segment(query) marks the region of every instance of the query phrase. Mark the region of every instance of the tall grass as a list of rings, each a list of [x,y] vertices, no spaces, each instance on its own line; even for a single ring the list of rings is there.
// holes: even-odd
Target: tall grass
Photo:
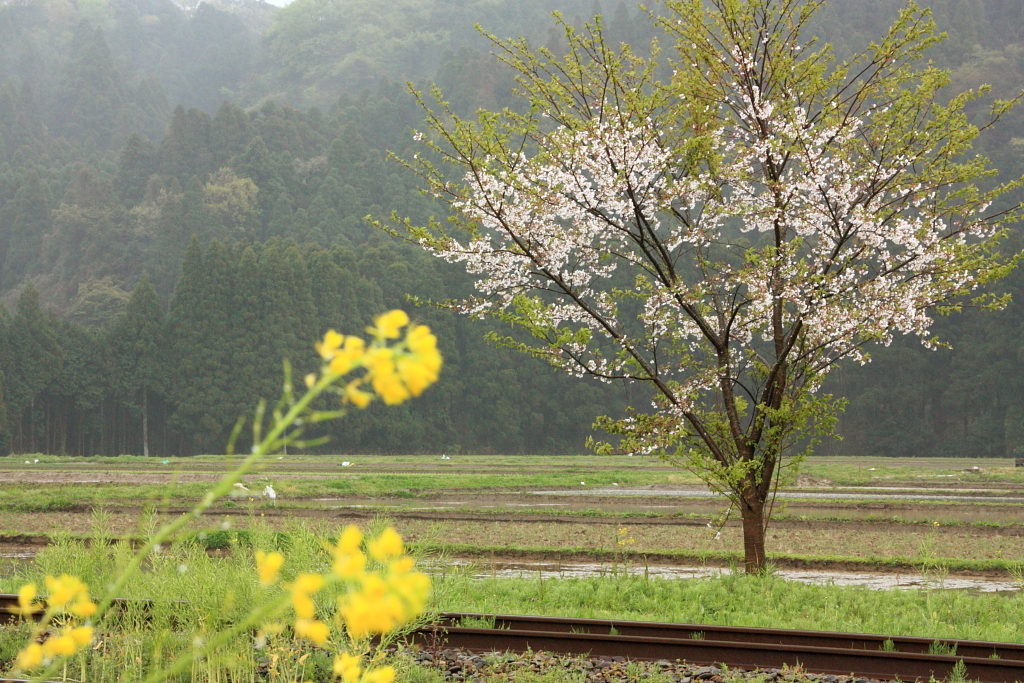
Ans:
[[[623,574],[583,579],[473,579],[468,571],[446,569],[443,558],[430,558],[435,572],[433,610],[629,619],[924,636],[929,637],[1024,642],[1018,626],[1024,619],[1024,597],[937,590],[880,591],[857,587],[815,586],[788,582],[776,576],[730,575],[705,579],[668,580]],[[195,647],[205,636],[238,619],[267,596],[258,588],[252,550],[281,550],[289,557],[282,573],[286,583],[296,570],[326,571],[331,559],[324,546],[336,530],[297,523],[283,533],[273,530],[256,517],[245,533],[225,532],[228,549],[211,552],[199,536],[160,549],[119,595],[134,602],[124,609],[114,611],[92,647],[69,661],[55,680],[103,682],[138,681]],[[286,630],[261,640],[247,633],[193,663],[192,668],[174,680],[208,683],[241,683],[332,680],[330,655],[296,640]],[[44,575],[76,574],[98,590],[108,586],[132,557],[132,547],[127,541],[112,539],[99,528],[91,542],[63,535],[14,576],[0,581],[0,589],[8,593],[27,581],[39,582]],[[5,673],[27,634],[24,625],[15,624],[0,629],[0,665]],[[412,681],[426,672],[399,666],[400,680]],[[334,602],[335,596],[326,592],[316,598],[324,609]],[[371,526],[382,527],[386,522],[380,519]]]
[[[136,683],[202,645],[204,640],[242,619],[259,604],[275,601],[299,572],[329,572],[333,560],[330,550],[340,529],[297,521],[283,531],[269,527],[260,517],[251,517],[244,531],[219,528],[186,537],[151,554],[140,572],[133,574],[116,597],[128,600],[98,627],[93,647],[74,656],[51,680],[102,683]],[[169,680],[199,683],[283,683],[297,681],[333,682],[332,652],[311,646],[307,640],[295,638],[289,627],[267,630],[262,637],[248,631],[204,656],[194,658],[191,670]],[[94,514],[92,535],[87,539],[60,534],[32,560],[0,580],[0,592],[14,592],[25,583],[42,584],[44,576],[76,575],[97,592],[106,590],[121,575],[137,553],[133,542],[110,534],[104,513]],[[283,552],[288,557],[281,571],[281,582],[268,589],[259,587],[253,554],[256,550]],[[27,624],[17,623],[0,627],[0,673],[10,673],[15,656],[28,637]],[[333,613],[344,586],[321,590],[314,598],[321,614]],[[385,518],[376,518],[365,528],[371,538],[392,524]],[[149,537],[157,523],[155,516],[140,522],[140,536]],[[450,601],[444,585],[436,595]],[[445,560],[435,555],[428,560],[435,565]],[[334,633],[338,643],[344,642],[344,634]],[[412,626],[431,618],[429,612]],[[377,561],[371,560],[370,569],[379,569]],[[419,555],[418,563],[429,559]]]
[[[137,682],[200,645],[205,638],[239,621],[258,604],[276,599],[284,587],[260,589],[253,557],[254,549],[283,551],[288,558],[280,574],[285,584],[293,580],[297,571],[327,572],[332,564],[327,545],[338,530],[295,524],[284,533],[271,529],[258,518],[253,518],[244,533],[221,532],[229,538],[228,550],[211,552],[201,534],[162,548],[148,558],[144,568],[126,583],[118,597],[130,601],[114,611],[98,629],[93,647],[73,657],[52,680],[105,682]],[[288,628],[259,639],[248,631],[206,656],[195,658],[191,670],[172,680],[202,683],[281,683],[299,680],[333,681],[331,654],[293,637]],[[132,542],[112,538],[99,528],[90,540],[60,535],[31,562],[21,566],[14,575],[0,580],[0,592],[16,592],[20,585],[31,582],[42,584],[44,576],[76,575],[96,591],[105,590],[123,571],[135,554]],[[9,673],[18,650],[25,643],[28,630],[23,623],[0,627],[0,672]],[[321,613],[333,613],[339,593],[324,589],[314,597]],[[375,520],[368,529],[372,535],[387,525],[386,520]]]
[[[819,586],[790,582],[776,576],[725,575],[720,577],[677,580],[624,575],[577,579],[509,578],[472,579],[466,572],[436,577],[435,586],[443,591],[437,607],[441,611],[509,613],[588,618],[605,618],[849,632],[1011,642],[1024,642],[1020,624],[1024,622],[1024,595],[977,594],[951,590],[875,590],[863,587]]]

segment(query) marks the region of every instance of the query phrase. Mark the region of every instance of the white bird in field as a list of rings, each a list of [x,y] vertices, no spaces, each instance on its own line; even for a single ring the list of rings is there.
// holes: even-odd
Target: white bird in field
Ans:
[[[264,490],[263,493],[264,496],[269,498],[272,500],[276,500],[277,495],[276,492],[271,485],[267,485]]]

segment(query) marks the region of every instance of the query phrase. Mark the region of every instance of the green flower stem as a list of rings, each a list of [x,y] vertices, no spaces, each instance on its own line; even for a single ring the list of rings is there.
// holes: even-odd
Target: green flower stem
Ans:
[[[193,509],[161,527],[136,554],[125,570],[108,590],[100,601],[95,618],[96,624],[102,624],[110,606],[131,577],[138,572],[142,564],[155,548],[171,538],[189,523],[200,516],[215,503],[217,499],[229,493],[234,485],[262,458],[284,433],[306,410],[311,402],[339,378],[338,374],[325,372],[314,386],[309,389],[290,409],[285,415],[275,420],[273,427],[236,469],[226,474],[203,498]],[[52,663],[36,676],[32,677],[31,682],[44,681],[63,665],[65,658],[56,658]],[[263,615],[263,610],[254,616],[252,612],[241,625],[222,633],[233,635],[238,629],[247,628]],[[180,662],[176,662],[168,672],[178,672]],[[210,641],[218,644],[225,642],[223,638],[217,637]],[[146,680],[164,680],[166,674],[159,678]],[[191,653],[186,661],[191,661]]]
[[[227,629],[217,631],[203,642],[202,646],[184,654],[179,657],[167,667],[162,667],[145,679],[142,683],[157,683],[183,671],[189,667],[197,656],[205,655],[228,642],[238,634],[264,622],[267,615],[274,613],[287,605],[290,597],[286,594],[276,603],[261,606],[253,610],[239,623]]]

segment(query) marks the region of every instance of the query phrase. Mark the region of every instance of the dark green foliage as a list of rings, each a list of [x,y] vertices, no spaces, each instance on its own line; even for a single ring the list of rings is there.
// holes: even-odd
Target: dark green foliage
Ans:
[[[143,200],[150,177],[156,171],[155,158],[155,150],[150,142],[134,132],[128,139],[119,156],[114,187],[119,197],[126,207],[134,207]]]
[[[320,365],[312,343],[329,328],[360,335],[376,313],[398,305],[410,310],[405,294],[445,297],[452,276],[419,251],[386,244],[364,250],[361,256],[339,246],[329,249],[278,239],[262,244],[233,246],[215,241],[204,251],[196,238],[188,248],[165,322],[156,291],[143,275],[122,312],[106,328],[87,328],[40,311],[38,292],[26,287],[15,316],[1,319],[5,402],[14,417],[10,430],[14,450],[90,454],[150,453],[156,455],[220,452],[237,417],[250,415],[259,397],[274,399],[281,389],[282,357],[290,360],[297,380]],[[413,318],[431,325],[447,358],[441,382],[416,401],[396,409],[375,405],[310,434],[330,436],[332,452],[575,452],[581,449],[594,414],[615,412],[623,397],[615,390],[566,378],[541,363],[483,345],[483,327],[432,308],[411,308]]]
[[[0,252],[3,256],[0,286],[6,288],[14,286],[25,276],[32,272],[40,259],[43,237],[49,230],[51,225],[50,208],[48,194],[36,172],[30,171],[15,195],[6,213],[4,225],[0,225]]]
[[[84,20],[76,30],[72,40],[69,59],[47,112],[50,128],[57,134],[68,139],[80,140],[105,150],[110,143],[119,123],[118,116],[124,106],[120,76],[115,67],[102,29],[92,27]]]

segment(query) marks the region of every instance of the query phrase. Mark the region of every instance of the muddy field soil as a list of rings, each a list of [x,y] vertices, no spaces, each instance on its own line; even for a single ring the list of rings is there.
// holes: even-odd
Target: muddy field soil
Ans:
[[[689,520],[667,520],[663,518],[614,519],[582,516],[557,518],[546,516],[400,513],[390,514],[398,530],[410,541],[451,548],[458,553],[474,548],[483,553],[517,555],[528,553],[569,557],[590,554],[679,561],[712,560],[742,547],[740,527],[731,524],[717,529]],[[898,569],[937,558],[988,559],[1024,562],[1024,544],[1020,543],[1021,528],[915,525],[880,522],[811,522],[800,520],[779,520],[770,527],[767,540],[772,552],[795,557],[822,558],[839,555],[846,560],[878,565],[889,561]],[[364,523],[377,512],[369,510],[331,510],[235,507],[216,509],[191,526],[191,530],[218,529],[227,521],[230,528],[246,528],[255,521],[283,531],[301,524],[322,529],[326,534],[350,523]],[[0,533],[13,539],[19,536],[35,537],[63,533],[88,535],[95,531],[94,514],[84,512],[4,513],[0,518]],[[116,536],[139,534],[143,519],[141,509],[107,509],[103,516],[108,532]],[[158,516],[163,519],[175,517],[180,511],[171,508]],[[793,560],[804,566],[807,561]]]

